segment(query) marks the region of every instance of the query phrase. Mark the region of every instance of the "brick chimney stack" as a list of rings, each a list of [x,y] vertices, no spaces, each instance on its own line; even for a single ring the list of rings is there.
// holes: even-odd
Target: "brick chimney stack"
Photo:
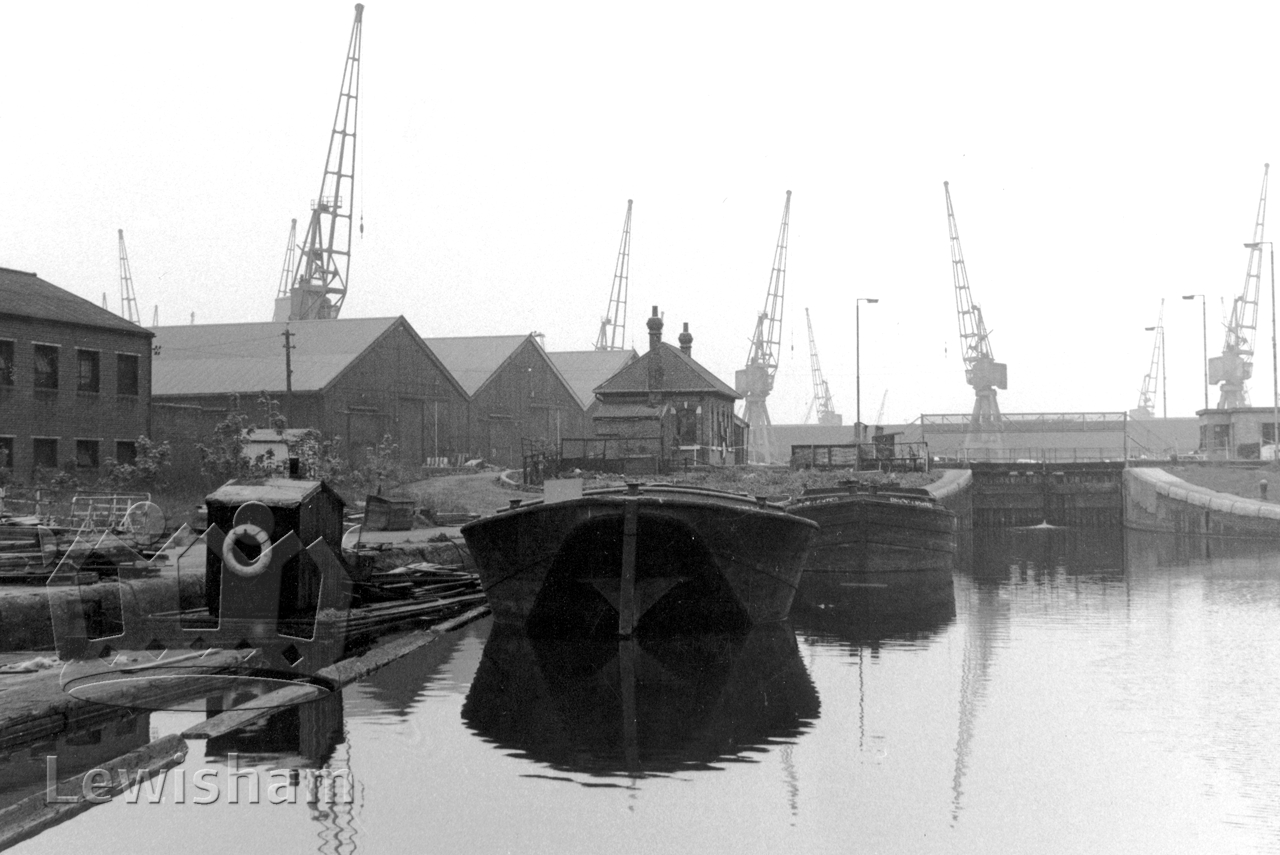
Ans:
[[[648,319],[646,323],[649,333],[649,351],[656,351],[661,342],[662,338],[663,321],[659,314],[658,306],[653,306],[652,311],[652,316]]]
[[[691,350],[693,337],[689,331],[689,325],[686,321],[683,325],[683,329],[678,338],[680,349],[683,354],[687,356],[691,356]]]

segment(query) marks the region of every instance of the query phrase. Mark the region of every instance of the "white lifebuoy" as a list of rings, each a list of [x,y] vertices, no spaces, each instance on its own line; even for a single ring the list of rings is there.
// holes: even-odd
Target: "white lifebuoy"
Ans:
[[[270,551],[271,544],[270,535],[260,527],[251,523],[234,526],[225,539],[222,548],[223,564],[242,577],[251,578],[263,572],[270,563],[271,556]],[[247,565],[241,564],[236,557],[236,552],[233,547],[241,535],[247,535],[257,541],[260,551],[256,560]]]

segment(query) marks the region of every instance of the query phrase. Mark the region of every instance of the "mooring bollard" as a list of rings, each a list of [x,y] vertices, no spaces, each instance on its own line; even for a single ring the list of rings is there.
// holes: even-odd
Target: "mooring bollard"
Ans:
[[[1262,479],[1259,483],[1260,496],[1262,500],[1267,500],[1267,495],[1268,483],[1266,479]]]

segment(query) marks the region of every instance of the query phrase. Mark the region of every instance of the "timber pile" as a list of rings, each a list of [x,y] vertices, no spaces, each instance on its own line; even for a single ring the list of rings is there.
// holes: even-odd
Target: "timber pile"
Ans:
[[[402,622],[421,620],[441,620],[486,601],[478,575],[465,571],[461,565],[439,565],[426,562],[420,562],[389,570],[374,572],[365,581],[354,584],[353,604],[347,619],[347,636],[376,634]]]

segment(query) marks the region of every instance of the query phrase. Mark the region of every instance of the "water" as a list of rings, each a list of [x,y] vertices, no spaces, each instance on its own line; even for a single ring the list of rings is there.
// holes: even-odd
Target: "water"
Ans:
[[[213,743],[195,742],[179,771],[187,775],[187,803],[133,804],[120,797],[17,847],[19,852],[61,852],[109,839],[114,852],[248,852],[769,852],[984,853],[1280,852],[1280,708],[1274,693],[1280,670],[1280,547],[1103,531],[1038,528],[975,536],[954,578],[955,606],[906,620],[898,614],[849,626],[798,613],[788,629],[678,643],[537,643],[478,623],[350,688],[323,708],[279,716],[267,727]],[[202,769],[225,777],[231,753],[266,786],[276,768],[349,772],[353,798],[271,805],[263,798],[192,805],[191,779]],[[152,735],[174,731],[204,717],[198,712],[150,713]]]

